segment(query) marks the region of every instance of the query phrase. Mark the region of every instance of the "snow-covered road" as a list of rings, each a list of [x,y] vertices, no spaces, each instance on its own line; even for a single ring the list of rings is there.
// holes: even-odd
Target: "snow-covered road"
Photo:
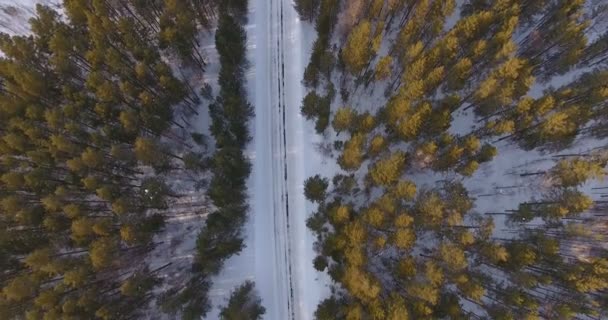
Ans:
[[[305,224],[310,208],[303,195],[303,182],[320,158],[313,147],[314,135],[299,111],[303,90],[301,80],[304,70],[305,60],[309,54],[305,48],[310,46],[302,36],[302,26],[290,0],[254,0],[255,20],[255,61],[251,61],[255,70],[254,85],[249,88],[255,88],[255,111],[253,178],[252,203],[255,239],[255,273],[256,283],[267,311],[264,319],[311,319],[323,286],[316,280],[318,276],[312,266],[313,252],[312,247],[313,239]]]
[[[287,158],[285,124],[286,120],[285,105],[283,56],[282,43],[282,12],[280,0],[257,0],[256,5],[256,21],[255,25],[256,43],[255,79],[256,92],[255,105],[256,114],[254,139],[255,147],[255,157],[253,165],[254,186],[252,202],[255,225],[255,238],[256,282],[262,295],[263,303],[267,309],[266,319],[293,319],[293,284],[291,272],[289,222],[289,206]]]
[[[253,138],[247,149],[253,166],[248,184],[251,208],[249,222],[245,228],[246,249],[227,260],[220,274],[213,279],[213,286],[210,293],[214,306],[225,304],[231,290],[245,280],[254,280],[266,311],[264,320],[311,319],[320,299],[328,294],[327,275],[314,270],[312,263],[314,256],[313,244],[315,239],[306,226],[306,220],[313,208],[312,204],[306,201],[303,194],[303,183],[308,176],[324,172],[328,177],[336,169],[332,162],[323,164],[324,159],[314,146],[324,139],[314,133],[314,123],[306,121],[299,112],[304,90],[301,81],[314,38],[316,34],[310,24],[300,22],[291,0],[250,0],[249,16],[246,28],[249,68],[247,75],[248,98],[255,108],[255,117],[251,127]],[[219,319],[219,309],[215,307],[205,319]]]

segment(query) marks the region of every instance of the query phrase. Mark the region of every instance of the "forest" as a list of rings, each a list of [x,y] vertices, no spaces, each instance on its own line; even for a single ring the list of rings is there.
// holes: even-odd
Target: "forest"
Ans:
[[[317,305],[315,319],[393,319],[604,319],[608,317],[608,211],[604,181],[608,159],[606,136],[608,129],[608,2],[600,0],[447,0],[295,0],[302,22],[312,24],[317,35],[304,76],[306,92],[300,111],[325,138],[326,149],[340,170],[333,176],[314,175],[305,181],[304,195],[317,206],[306,224],[316,235],[314,267],[332,278],[331,295]],[[499,206],[501,195],[476,193],[492,170],[512,171],[499,177],[506,189],[528,185],[535,196],[521,197],[506,210]],[[499,167],[527,156],[549,165],[538,169]]]
[[[318,147],[338,171],[312,173],[301,188],[312,209],[305,224],[314,236],[314,260],[307,262],[330,280],[329,293],[314,310],[304,310],[319,320],[496,319],[501,320],[565,319],[596,320],[608,318],[608,189],[608,0],[293,0],[302,25],[316,33],[302,77],[305,93],[298,110],[323,140]],[[213,301],[213,287],[228,261],[247,246],[245,226],[252,217],[248,186],[254,157],[248,153],[254,109],[248,94],[250,10],[249,0],[63,0],[59,7],[38,5],[25,35],[0,34],[0,319],[202,319],[217,311],[220,320],[262,319],[266,312],[253,281],[245,281],[228,291],[224,302]],[[282,20],[286,1],[276,2],[274,24],[256,33],[281,31],[281,39],[290,37]],[[298,279],[289,299],[301,303],[310,297],[294,297]],[[263,52],[283,52],[278,43]],[[287,163],[281,173],[287,182]]]
[[[245,181],[250,174],[250,165],[242,151],[249,140],[248,121],[254,114],[244,92],[245,53],[247,1],[182,0],[126,1],[100,0],[64,0],[61,13],[48,6],[38,5],[30,23],[31,35],[0,35],[0,319],[121,319],[148,318],[150,310],[162,310],[169,318],[198,319],[211,309],[208,293],[212,279],[221,269],[225,260],[243,249],[242,227],[247,219],[248,209]],[[189,214],[201,218],[193,258],[184,272],[170,262],[161,264],[150,257],[150,253],[165,241],[154,236],[164,232],[168,221],[180,218],[176,208],[184,205]],[[258,319],[264,312],[251,281],[235,289],[221,312],[221,319]],[[204,78],[208,62],[200,41],[204,35],[213,37],[220,58],[219,93],[215,97],[209,84],[192,80]],[[192,120],[207,114],[206,107],[211,121],[210,137],[199,132]],[[200,208],[185,195],[199,192],[203,201],[213,203]],[[167,283],[160,274],[168,271],[182,274],[178,280]]]

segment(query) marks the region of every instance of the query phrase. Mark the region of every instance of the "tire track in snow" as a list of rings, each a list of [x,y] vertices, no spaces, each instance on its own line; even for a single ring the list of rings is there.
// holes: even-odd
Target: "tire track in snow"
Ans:
[[[261,71],[256,73],[256,124],[255,133],[256,155],[254,163],[255,181],[254,195],[256,228],[256,280],[261,290],[264,305],[267,309],[266,319],[296,320],[297,316],[295,266],[293,262],[297,260],[292,254],[294,245],[293,224],[297,211],[290,196],[293,192],[294,176],[292,169],[294,161],[288,152],[288,148],[292,147],[292,134],[290,130],[293,112],[290,108],[292,100],[288,102],[289,88],[285,88],[290,69],[285,60],[290,44],[288,34],[290,25],[287,19],[291,3],[291,0],[255,0],[256,18],[256,70]]]
[[[285,60],[284,49],[285,39],[284,16],[284,4],[285,0],[279,0],[277,17],[279,26],[279,32],[277,38],[277,74],[278,96],[277,96],[279,111],[282,142],[283,176],[283,180],[281,186],[281,199],[284,205],[284,213],[278,210],[277,214],[284,214],[284,219],[278,219],[284,221],[283,230],[284,231],[283,238],[284,242],[283,250],[285,266],[285,275],[288,294],[287,302],[287,316],[291,319],[295,319],[293,275],[292,270],[291,241],[290,220],[289,193],[287,187],[289,183],[288,168],[286,113],[285,80]]]

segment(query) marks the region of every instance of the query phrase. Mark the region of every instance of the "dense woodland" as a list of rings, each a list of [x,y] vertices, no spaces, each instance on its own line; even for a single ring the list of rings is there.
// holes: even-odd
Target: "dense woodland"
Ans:
[[[306,181],[305,196],[319,205],[308,221],[309,228],[317,235],[315,269],[327,272],[333,281],[332,295],[318,305],[316,319],[603,319],[608,317],[608,237],[607,202],[589,192],[590,185],[601,191],[608,161],[606,143],[608,104],[608,2],[593,0],[464,0],[296,0],[296,8],[303,19],[315,24],[317,35],[303,80],[309,91],[302,102],[301,113],[314,122],[318,133],[325,133],[341,171],[333,177],[313,176]],[[500,144],[542,154],[554,160],[553,167],[541,171],[517,173],[543,190],[541,197],[513,205],[512,211],[478,212],[475,205],[484,199],[474,196],[465,186],[468,178],[500,157],[510,156],[499,152]],[[472,117],[470,129],[450,130],[466,111]],[[581,147],[592,141],[588,152],[566,153],[577,142]]]
[[[244,247],[241,232],[248,210],[245,187],[250,165],[243,155],[243,148],[250,139],[247,126],[253,110],[244,97],[243,76],[245,65],[245,35],[242,25],[246,19],[247,1],[177,0],[138,1],[88,0],[64,0],[62,14],[39,4],[35,17],[31,19],[31,35],[21,36],[0,35],[0,297],[0,319],[129,319],[142,317],[144,311],[156,305],[173,318],[198,319],[209,310],[208,292],[212,276],[218,273],[224,260]],[[163,231],[165,219],[173,214],[171,208],[182,196],[182,192],[203,187],[216,211],[194,213],[208,216],[198,236],[196,258],[183,283],[167,285],[159,274],[172,266],[170,262],[151,269],[146,256],[157,244],[153,235]],[[221,65],[218,96],[214,98],[208,87],[193,87],[189,80],[192,75],[202,77],[208,63],[199,42],[202,36],[212,36],[216,25],[215,39]],[[264,312],[253,294],[253,284],[247,283],[235,291],[224,319],[241,319],[232,304],[249,300],[243,312],[257,317]],[[189,122],[201,112],[208,99],[212,137],[205,137]]]

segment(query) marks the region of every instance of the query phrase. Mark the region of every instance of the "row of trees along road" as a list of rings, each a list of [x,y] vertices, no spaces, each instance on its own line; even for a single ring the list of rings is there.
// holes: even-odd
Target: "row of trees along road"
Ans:
[[[219,80],[220,92],[209,107],[211,122],[211,132],[215,140],[215,151],[209,160],[212,176],[207,193],[218,210],[209,215],[197,239],[197,250],[193,267],[195,274],[191,280],[166,292],[161,299],[163,309],[171,314],[181,314],[183,319],[199,319],[209,312],[211,305],[208,295],[211,285],[211,277],[218,274],[226,260],[243,249],[245,245],[243,231],[249,208],[248,204],[246,182],[251,170],[251,164],[244,154],[245,147],[251,139],[248,123],[253,114],[253,108],[246,99],[245,72],[248,65],[246,59],[246,33],[242,25],[246,22],[247,1],[234,1],[219,4],[218,26],[215,37],[215,43],[220,62]],[[252,283],[246,282],[235,290],[228,305],[220,314],[221,319],[259,319],[265,311],[256,295]]]
[[[589,152],[558,154],[580,140],[598,145],[605,139],[608,90],[607,1],[559,0],[442,1],[426,0],[387,1],[375,0],[296,0],[296,7],[305,20],[314,21],[318,35],[303,80],[309,91],[302,103],[302,114],[315,122],[318,133],[328,133],[340,171],[331,180],[316,174],[305,182],[305,196],[319,205],[308,221],[308,226],[317,235],[315,269],[328,272],[334,283],[332,295],[317,306],[316,319],[602,319],[608,316],[608,267],[606,203],[588,194],[590,184],[603,179],[608,161],[605,147],[591,148]],[[538,198],[525,200],[508,211],[476,212],[476,204],[489,198],[474,198],[465,185],[477,171],[515,148],[544,153],[543,157],[555,160],[552,168],[535,172],[519,172],[520,177],[543,191]],[[471,129],[450,130],[457,119],[462,123],[463,112],[472,113]],[[508,144],[504,154],[499,154],[499,147]]]
[[[233,79],[243,79],[244,31],[234,20],[242,21],[247,9],[247,1],[182,1],[166,0],[142,1],[64,0],[62,17],[51,8],[38,5],[35,18],[31,19],[31,36],[0,35],[0,228],[0,319],[124,319],[141,317],[156,296],[154,288],[161,283],[160,271],[169,265],[151,268],[143,261],[154,247],[153,236],[162,229],[170,206],[180,195],[171,188],[176,180],[200,179],[201,174],[213,166],[215,172],[208,194],[222,213],[213,215],[199,237],[195,277],[209,287],[209,275],[217,273],[224,259],[242,248],[240,230],[247,209],[243,182],[250,170],[241,150],[248,140],[247,121],[251,114],[241,82],[232,87]],[[196,116],[201,102],[197,90],[178,74],[202,74],[207,63],[198,43],[200,32],[210,30],[219,18],[220,28],[216,36],[222,57],[221,94],[212,107],[213,133],[218,144],[212,157],[206,157],[203,136],[192,132],[188,120]],[[194,318],[208,310],[206,291],[202,289],[202,302],[195,297],[191,307],[182,310],[183,318]],[[166,295],[181,297],[182,288]],[[221,233],[231,222],[231,233]],[[200,284],[186,275],[185,282]],[[218,239],[219,234],[231,240]]]

